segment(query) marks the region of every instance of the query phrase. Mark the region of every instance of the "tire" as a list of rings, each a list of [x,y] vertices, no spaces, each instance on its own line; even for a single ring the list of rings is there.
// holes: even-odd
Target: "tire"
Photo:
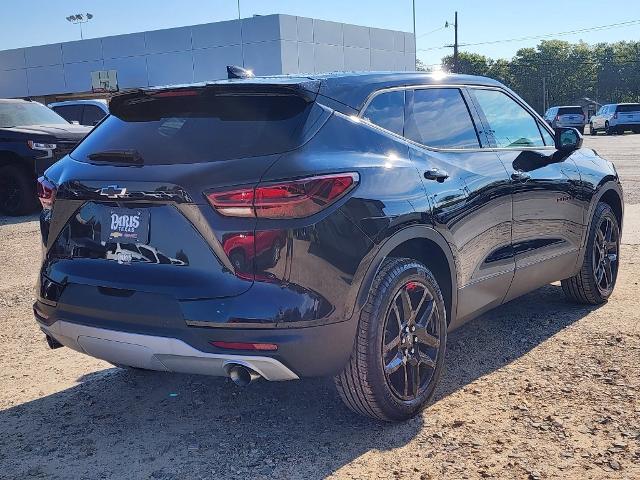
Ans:
[[[591,136],[595,136],[597,135],[597,131],[594,128],[592,123],[591,122],[589,126],[590,130],[590,134]]]
[[[568,299],[583,304],[598,305],[606,302],[614,290],[619,268],[620,232],[617,218],[609,205],[601,202],[596,207],[591,223],[587,245],[581,268],[578,274],[561,282],[564,293]]]
[[[7,165],[0,168],[0,212],[10,216],[16,216],[28,214],[37,211],[39,205],[36,194],[35,181],[25,170],[18,165]]]
[[[430,270],[421,263],[407,258],[393,258],[386,260],[373,281],[367,302],[361,312],[353,350],[349,361],[341,373],[334,379],[340,397],[351,410],[362,415],[385,421],[402,421],[413,417],[423,409],[432,396],[442,370],[446,345],[447,326],[445,305],[438,283]],[[405,317],[405,311],[412,313]]]
[[[585,131],[585,127],[584,126],[578,129],[581,134],[584,135]]]
[[[613,129],[610,126],[608,122],[606,122],[605,125],[605,131],[606,135],[612,135],[615,133]]]

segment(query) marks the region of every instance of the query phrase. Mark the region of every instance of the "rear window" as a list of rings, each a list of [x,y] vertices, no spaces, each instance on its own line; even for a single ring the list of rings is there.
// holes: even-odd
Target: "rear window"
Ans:
[[[640,104],[626,104],[624,105],[618,105],[616,111],[621,113],[632,112],[640,112]]]
[[[581,107],[561,107],[563,108],[559,108],[558,115],[574,114],[583,115],[583,111]]]
[[[112,152],[134,152],[146,164],[196,163],[281,153],[296,148],[301,144],[303,127],[313,104],[296,95],[224,94],[203,93],[190,96],[144,97],[121,108],[117,115],[111,115],[90,133],[70,155],[76,160],[89,161],[90,156]]]

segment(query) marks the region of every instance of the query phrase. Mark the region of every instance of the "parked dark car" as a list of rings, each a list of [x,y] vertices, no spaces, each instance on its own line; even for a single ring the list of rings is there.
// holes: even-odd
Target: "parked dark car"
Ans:
[[[50,109],[35,101],[0,99],[0,212],[9,215],[21,215],[33,212],[39,207],[36,191],[36,179],[50,166],[65,155],[89,132],[90,128],[71,124]]]
[[[110,101],[111,114],[64,159],[50,168],[40,182],[42,240],[45,248],[34,313],[52,348],[63,345],[119,365],[155,370],[229,376],[240,385],[257,379],[282,380],[331,375],[343,400],[354,412],[394,422],[414,416],[430,399],[443,366],[447,333],[490,309],[558,279],[570,300],[595,305],[607,301],[616,282],[623,211],[622,189],[613,165],[582,145],[582,136],[573,128],[550,129],[541,117],[505,86],[488,78],[452,75],[443,78],[421,73],[346,73],[311,77],[252,78],[169,88],[147,88],[120,94]],[[122,243],[147,246],[180,263],[124,252]],[[230,259],[238,244],[243,250],[242,262]],[[260,252],[269,252],[270,261],[256,262]]]

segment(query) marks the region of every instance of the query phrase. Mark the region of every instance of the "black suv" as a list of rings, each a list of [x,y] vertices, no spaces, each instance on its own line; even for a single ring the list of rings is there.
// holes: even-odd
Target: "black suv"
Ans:
[[[352,73],[303,77],[256,78],[126,92],[111,100],[111,114],[66,157],[47,171],[38,188],[44,208],[41,223],[45,252],[33,311],[52,348],[63,345],[119,365],[154,370],[229,376],[240,385],[257,379],[288,380],[313,376],[333,376],[340,395],[353,411],[383,420],[403,420],[416,414],[431,396],[443,366],[447,332],[488,310],[550,282],[561,280],[566,296],[577,302],[599,304],[608,300],[616,281],[623,206],[621,186],[613,165],[582,145],[582,137],[574,128],[552,130],[527,104],[500,83],[486,78],[451,75],[443,78],[420,73]]]
[[[55,162],[64,156],[89,132],[90,128],[71,124],[50,109],[37,102],[26,100],[0,99],[0,212],[9,215],[20,215],[32,212],[39,206],[35,190],[37,177]]]

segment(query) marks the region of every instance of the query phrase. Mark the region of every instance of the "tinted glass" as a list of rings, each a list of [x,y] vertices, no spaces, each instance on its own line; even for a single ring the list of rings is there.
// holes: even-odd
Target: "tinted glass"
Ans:
[[[195,163],[280,153],[300,146],[302,129],[312,105],[301,98],[293,95],[272,96],[243,94],[239,95],[202,95],[153,99],[122,107],[120,111],[109,116],[87,136],[73,152],[73,159],[86,160],[89,155],[100,152],[131,150],[138,152],[145,164]]]
[[[503,92],[496,90],[475,89],[474,92],[478,102],[489,124],[490,133],[492,133],[498,148],[515,147],[532,147],[545,146],[536,120],[521,106]]]
[[[84,108],[83,119],[81,123],[88,126],[93,126],[97,124],[105,115],[104,111],[98,107],[93,105],[85,105]]]
[[[577,114],[579,115],[583,115],[583,111],[581,107],[562,107],[561,109],[560,107],[558,114],[561,115],[569,114],[573,115]]]
[[[477,134],[466,104],[459,89],[451,88],[431,88],[408,91],[407,114],[405,129],[405,137],[427,146],[439,148],[479,148],[479,142]]]
[[[6,128],[16,126],[26,126],[54,124],[69,124],[66,120],[49,108],[37,102],[0,102],[0,128]]]
[[[82,105],[66,105],[64,106],[57,106],[53,107],[53,110],[62,117],[69,122],[76,122],[81,123],[82,111]]]
[[[404,91],[393,91],[380,94],[375,97],[368,106],[363,116],[367,120],[372,123],[400,135],[403,135],[404,117]]]
[[[626,104],[624,105],[618,105],[616,111],[624,113],[625,112],[640,112],[640,104]]]

